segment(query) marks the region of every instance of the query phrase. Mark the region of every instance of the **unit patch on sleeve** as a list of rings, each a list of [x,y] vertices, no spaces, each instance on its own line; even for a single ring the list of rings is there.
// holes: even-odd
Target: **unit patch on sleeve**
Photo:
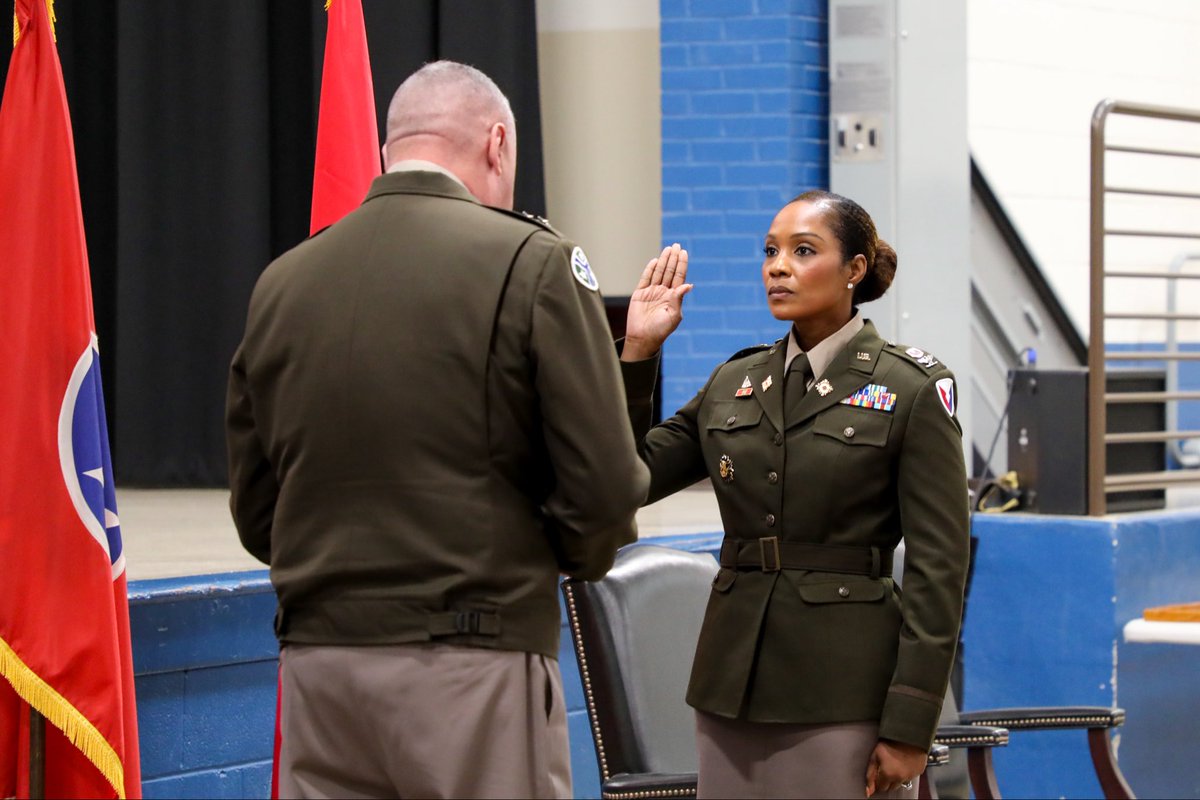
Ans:
[[[940,402],[950,417],[954,417],[956,409],[956,392],[953,378],[944,378],[936,381],[935,385]]]
[[[839,403],[857,407],[881,410],[887,412],[892,412],[897,398],[895,394],[889,392],[887,386],[875,384],[868,384],[850,396],[843,399]]]
[[[576,280],[585,287],[593,291],[598,291],[598,281],[591,268],[587,258],[581,247],[576,246],[573,250],[571,256],[571,266],[572,272]]]

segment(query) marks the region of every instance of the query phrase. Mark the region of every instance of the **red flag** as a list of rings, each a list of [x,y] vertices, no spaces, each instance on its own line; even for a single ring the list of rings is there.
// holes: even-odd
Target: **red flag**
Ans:
[[[371,74],[361,0],[327,0],[327,29],[318,123],[310,232],[315,232],[333,223],[362,203],[373,179],[381,174],[381,157]]]
[[[381,158],[371,72],[361,0],[326,0],[327,22],[314,171],[310,234],[332,224],[361,204],[373,179],[381,174]],[[276,712],[271,793],[273,800],[278,797],[279,778],[281,686],[277,684]]]
[[[0,593],[0,743],[0,797],[27,790],[22,777],[28,770],[19,708],[26,702],[46,716],[46,796],[141,797],[141,788],[125,571],[105,423],[86,249],[69,112],[46,0],[16,0],[15,42],[0,110],[0,321],[0,361],[7,375],[0,385],[0,543],[4,566]]]

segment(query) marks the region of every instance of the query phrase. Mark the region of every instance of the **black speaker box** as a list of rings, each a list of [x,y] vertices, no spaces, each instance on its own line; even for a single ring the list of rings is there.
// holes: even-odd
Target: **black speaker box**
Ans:
[[[1012,390],[1008,418],[1008,469],[1016,471],[1024,494],[1023,510],[1049,514],[1086,515],[1087,511],[1087,368],[1052,370],[1024,368],[1010,371]],[[1109,475],[1166,470],[1166,444],[1162,442],[1106,445]],[[1107,429],[1109,433],[1165,430],[1165,405],[1161,402],[1146,403],[1110,403],[1107,408]],[[1165,391],[1165,371],[1149,369],[1122,369],[1106,371],[1108,393]],[[1165,507],[1164,489],[1107,493],[1107,508],[1111,512],[1157,509]]]

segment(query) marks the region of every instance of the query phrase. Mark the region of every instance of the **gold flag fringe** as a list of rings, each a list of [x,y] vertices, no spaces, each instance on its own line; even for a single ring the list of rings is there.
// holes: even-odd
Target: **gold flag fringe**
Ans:
[[[333,0],[325,0],[325,2],[324,6],[326,11],[328,12],[332,6]]]
[[[121,800],[125,799],[123,764],[111,745],[91,722],[54,689],[29,668],[4,640],[0,637],[0,674],[9,681],[18,695],[64,733],[68,740],[82,752],[99,770],[114,789]]]
[[[57,42],[56,31],[56,23],[57,21],[54,8],[54,0],[45,0],[48,12],[50,23],[50,28],[53,40]],[[20,37],[20,28],[17,14],[14,7],[13,26],[13,46],[15,47]]]

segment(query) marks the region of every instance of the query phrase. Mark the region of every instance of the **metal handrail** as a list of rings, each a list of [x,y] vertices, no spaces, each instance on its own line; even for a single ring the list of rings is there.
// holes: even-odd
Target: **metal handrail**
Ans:
[[[1166,391],[1164,392],[1128,392],[1108,393],[1104,395],[1105,402],[1109,404],[1132,403],[1163,402],[1171,400],[1200,400],[1200,391]]]
[[[1163,488],[1171,486],[1195,483],[1195,477],[1183,471],[1169,471],[1138,473],[1126,473],[1107,476],[1105,483],[1105,488],[1110,491],[1130,491]]]
[[[1162,197],[1168,197],[1186,199],[1200,199],[1200,193],[1170,191],[1164,190],[1158,190],[1129,187],[1110,187],[1105,188],[1108,193],[1127,194],[1132,195]]]
[[[1141,361],[1200,361],[1200,352],[1139,351],[1106,351],[1105,356],[1106,360]]]
[[[1144,320],[1192,321],[1200,321],[1200,314],[1188,314],[1171,312],[1163,313],[1136,313],[1120,312],[1118,313],[1106,313],[1104,318],[1109,319]]]
[[[1200,158],[1200,152],[1186,151],[1152,148],[1145,148],[1126,146],[1107,145],[1104,149],[1110,152],[1122,152],[1138,154],[1191,158]],[[1117,101],[1104,101],[1099,105],[1111,104],[1115,106],[1130,107],[1138,106],[1140,104],[1124,103]],[[1118,113],[1133,113],[1128,111],[1118,111]],[[1144,108],[1156,108],[1152,106],[1140,106]],[[1094,114],[1093,119],[1093,127],[1096,119]],[[1100,105],[1095,111],[1100,112]],[[1163,109],[1169,111],[1172,109]]]
[[[1196,274],[1182,273],[1178,274],[1170,272],[1152,271],[1140,272],[1142,271],[1105,271],[1103,276],[1107,277],[1130,278],[1151,278],[1171,280],[1190,279],[1200,279],[1200,274]]]
[[[1138,237],[1170,238],[1183,239],[1200,239],[1200,232],[1194,231],[1157,231],[1134,229],[1108,229],[1103,232],[1109,236]]]
[[[1170,431],[1158,431],[1111,433],[1105,435],[1104,441],[1109,444],[1122,443],[1163,442],[1179,439],[1200,439],[1200,430],[1183,431],[1178,429]]]
[[[1114,187],[1107,184],[1105,174],[1105,154],[1117,152],[1153,157],[1200,158],[1200,152],[1106,143],[1106,124],[1110,116],[1121,115],[1200,124],[1200,111],[1108,99],[1096,105],[1091,122],[1090,164],[1090,315],[1088,357],[1088,513],[1102,516],[1107,510],[1106,492],[1163,488],[1184,483],[1200,483],[1200,473],[1160,472],[1108,476],[1107,471],[1106,444],[1200,438],[1200,432],[1175,430],[1175,413],[1170,414],[1168,430],[1107,434],[1107,403],[1112,402],[1132,402],[1133,395],[1170,401],[1198,398],[1199,393],[1177,391],[1177,363],[1200,359],[1200,353],[1181,353],[1175,348],[1175,322],[1195,319],[1196,315],[1178,313],[1173,305],[1176,280],[1200,277],[1179,273],[1175,263],[1169,271],[1139,272],[1124,270],[1105,271],[1105,246],[1107,237],[1138,237],[1200,239],[1200,232],[1107,227],[1105,201],[1108,194],[1137,194],[1189,200],[1200,199],[1200,193],[1153,189],[1148,187]],[[1164,313],[1105,312],[1105,278],[1156,278],[1168,281],[1168,310]],[[1165,319],[1171,333],[1166,351],[1106,352],[1104,327],[1106,319]],[[1106,368],[1109,360],[1165,362],[1172,368],[1167,392],[1135,392],[1118,400],[1106,390]]]

